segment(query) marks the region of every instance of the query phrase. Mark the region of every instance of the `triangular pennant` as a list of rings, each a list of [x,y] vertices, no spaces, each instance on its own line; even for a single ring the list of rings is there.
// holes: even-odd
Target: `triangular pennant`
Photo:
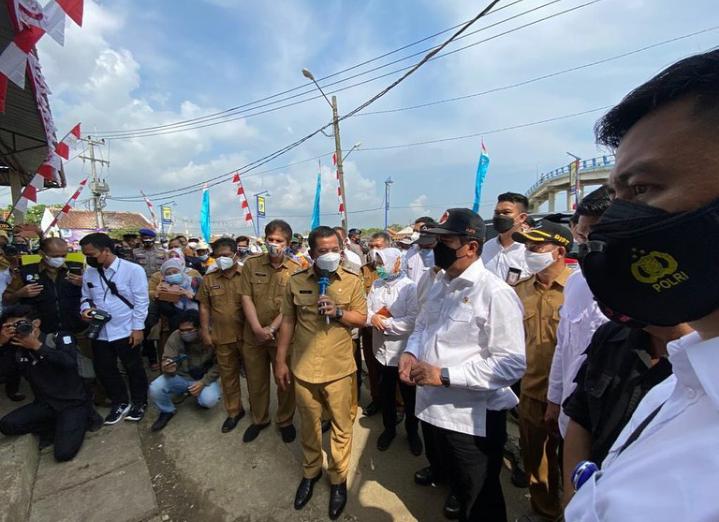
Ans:
[[[83,14],[83,8],[84,0],[57,0],[57,2],[60,6],[65,12],[78,26],[82,26]]]

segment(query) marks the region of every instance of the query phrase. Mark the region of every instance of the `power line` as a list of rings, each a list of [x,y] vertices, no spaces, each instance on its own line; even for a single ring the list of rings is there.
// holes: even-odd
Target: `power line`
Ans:
[[[182,124],[156,132],[151,131],[143,132],[124,131],[113,135],[106,134],[102,136],[109,140],[119,140],[158,136],[201,129],[262,115],[293,106],[303,104],[322,97],[318,95],[283,105],[252,113],[247,112],[299,97],[305,94],[315,92],[311,89],[303,93],[280,99],[270,103],[253,107],[249,109],[229,114],[216,118],[210,118],[205,121],[223,118],[219,121],[214,121],[210,123],[199,122]],[[432,61],[454,54],[487,42],[577,10],[602,1],[603,0],[592,0],[585,3],[544,17],[451,51],[433,57]],[[399,68],[354,84],[333,90],[326,94],[333,94],[354,88],[413,68],[412,65]],[[423,52],[419,52],[335,82],[327,84],[323,87],[336,85],[357,77],[362,76],[394,64],[419,55]],[[553,4],[562,0],[553,0],[547,3],[472,32],[471,35]],[[426,49],[428,50],[436,50],[438,46]]]
[[[191,122],[200,121],[236,111],[239,109],[250,107],[258,104],[298,90],[307,89],[307,84],[304,83],[295,87],[252,101],[241,104],[215,113],[162,125],[135,129],[125,130],[96,131],[95,134],[99,136],[104,136],[129,132],[137,132],[160,129]],[[466,20],[456,25],[397,48],[370,59],[316,79],[319,82],[332,78],[382,59],[429,40],[447,33],[460,27],[470,20]],[[516,0],[508,4],[500,7],[487,14],[489,15],[496,14],[525,0]],[[303,94],[314,92],[314,88],[304,92]]]
[[[440,46],[428,54],[411,69],[379,93],[346,115],[338,118],[340,121],[365,108],[383,96],[402,82],[412,74],[431,58],[464,32],[468,28],[478,20],[487,14],[499,0],[493,0],[490,4],[471,20],[467,23]],[[266,163],[292,150],[334,124],[331,122],[289,145],[264,157],[259,160],[256,160],[247,165],[252,165],[245,172],[253,170]],[[178,193],[185,189],[177,189],[170,191],[165,191],[148,195],[148,197],[170,194],[174,195],[159,199],[168,199],[172,197],[179,197],[196,191],[195,189],[182,193]],[[228,180],[213,181],[212,186]],[[208,182],[202,182],[201,185],[210,186]],[[232,172],[238,172],[238,169]],[[226,174],[223,177],[230,175]]]

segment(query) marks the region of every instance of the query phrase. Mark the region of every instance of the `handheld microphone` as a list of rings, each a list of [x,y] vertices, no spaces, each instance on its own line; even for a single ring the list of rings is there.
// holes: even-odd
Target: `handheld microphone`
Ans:
[[[327,290],[330,284],[329,273],[327,270],[319,270],[320,277],[318,281],[319,287],[319,293],[320,297],[325,297],[327,294]],[[325,316],[326,320],[326,324],[330,324],[330,316]]]

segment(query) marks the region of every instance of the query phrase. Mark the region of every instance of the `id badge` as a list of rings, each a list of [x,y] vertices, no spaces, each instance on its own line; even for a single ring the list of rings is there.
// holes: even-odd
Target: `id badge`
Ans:
[[[521,269],[515,268],[510,267],[506,279],[507,283],[512,286],[516,285],[519,281],[522,273]]]

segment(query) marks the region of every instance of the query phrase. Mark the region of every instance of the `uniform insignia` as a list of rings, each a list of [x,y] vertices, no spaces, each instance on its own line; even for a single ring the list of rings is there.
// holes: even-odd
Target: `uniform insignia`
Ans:
[[[300,290],[299,293],[302,294],[311,294],[314,292],[311,290]]]
[[[267,277],[267,275],[268,274],[264,273],[255,272],[254,275],[258,276]]]
[[[219,285],[211,285],[212,290],[213,289],[218,289],[222,287]]]

